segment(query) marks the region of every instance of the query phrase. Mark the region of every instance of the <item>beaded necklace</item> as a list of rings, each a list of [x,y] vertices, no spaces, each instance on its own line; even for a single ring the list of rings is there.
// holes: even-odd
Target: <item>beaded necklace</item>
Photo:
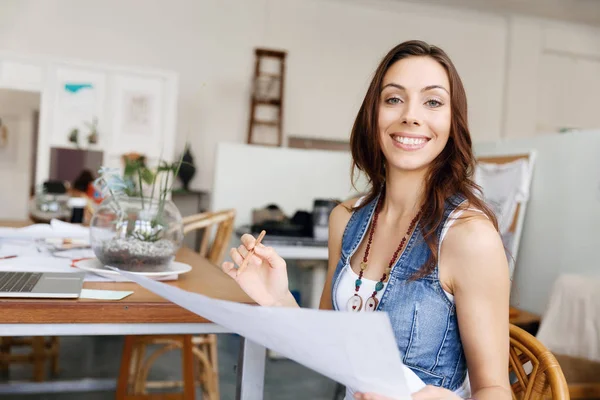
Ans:
[[[381,199],[377,204],[369,235],[367,245],[363,259],[360,265],[360,270],[358,278],[355,282],[355,293],[348,301],[347,306],[347,310],[353,312],[358,312],[362,309],[363,303],[363,299],[358,293],[359,289],[362,284],[362,278],[368,266],[368,258],[377,222],[381,204]],[[376,284],[375,289],[371,295],[367,300],[365,304],[365,311],[375,311],[379,301],[376,297],[377,293],[383,289],[384,283],[388,281],[393,266],[399,254],[406,244],[407,238],[411,233],[421,215],[420,210],[412,220],[406,233],[399,244],[381,278]]]

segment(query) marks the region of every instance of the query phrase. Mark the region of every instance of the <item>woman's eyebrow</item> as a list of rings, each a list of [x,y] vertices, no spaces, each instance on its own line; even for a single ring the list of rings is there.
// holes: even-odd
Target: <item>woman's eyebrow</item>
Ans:
[[[440,85],[430,85],[421,89],[421,92],[424,92],[435,89],[441,89],[448,93],[449,95],[449,91],[444,87]],[[394,87],[400,90],[406,91],[405,87],[399,84],[393,83],[388,83],[382,87],[382,90],[388,87]]]

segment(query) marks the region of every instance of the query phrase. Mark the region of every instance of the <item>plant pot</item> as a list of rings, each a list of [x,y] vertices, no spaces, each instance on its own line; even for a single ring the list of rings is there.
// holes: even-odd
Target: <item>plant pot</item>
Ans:
[[[193,156],[189,147],[186,147],[185,153],[182,158],[182,163],[180,167],[178,172],[178,176],[182,182],[183,186],[186,191],[189,191],[189,184],[196,172],[196,167],[194,164],[194,160]]]
[[[152,201],[138,197],[130,197],[122,195],[115,197],[110,196],[105,199],[94,214],[90,224],[91,246],[97,258],[105,265],[133,272],[149,272],[161,270],[172,262],[183,241],[183,227],[181,214],[172,201],[168,200],[160,202],[156,199]]]

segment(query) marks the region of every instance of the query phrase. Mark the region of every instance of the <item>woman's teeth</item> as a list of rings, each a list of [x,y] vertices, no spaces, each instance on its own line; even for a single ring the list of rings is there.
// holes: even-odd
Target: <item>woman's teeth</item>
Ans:
[[[425,143],[428,140],[424,138],[413,138],[397,136],[394,136],[394,140],[400,143],[410,145],[417,145]]]

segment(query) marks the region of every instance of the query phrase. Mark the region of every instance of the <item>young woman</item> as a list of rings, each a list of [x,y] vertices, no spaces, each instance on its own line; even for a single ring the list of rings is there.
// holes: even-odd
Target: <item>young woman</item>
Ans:
[[[495,217],[481,200],[472,176],[475,163],[467,121],[467,104],[465,90],[456,69],[444,50],[420,41],[408,41],[397,46],[386,55],[376,71],[355,122],[350,139],[354,166],[369,177],[370,191],[366,196],[340,204],[331,213],[329,230],[329,268],[320,308],[364,312],[379,310],[389,312],[402,361],[428,386],[412,395],[415,400],[474,398],[481,400],[511,399],[508,375],[509,319],[509,267]],[[285,261],[270,248],[258,245],[246,270],[238,276],[234,263],[225,262],[222,267],[258,305],[298,307],[289,291]],[[239,248],[230,250],[232,259],[238,266],[254,246],[255,238],[245,235]],[[386,398],[376,394],[355,393],[349,387],[346,398],[382,400]]]

